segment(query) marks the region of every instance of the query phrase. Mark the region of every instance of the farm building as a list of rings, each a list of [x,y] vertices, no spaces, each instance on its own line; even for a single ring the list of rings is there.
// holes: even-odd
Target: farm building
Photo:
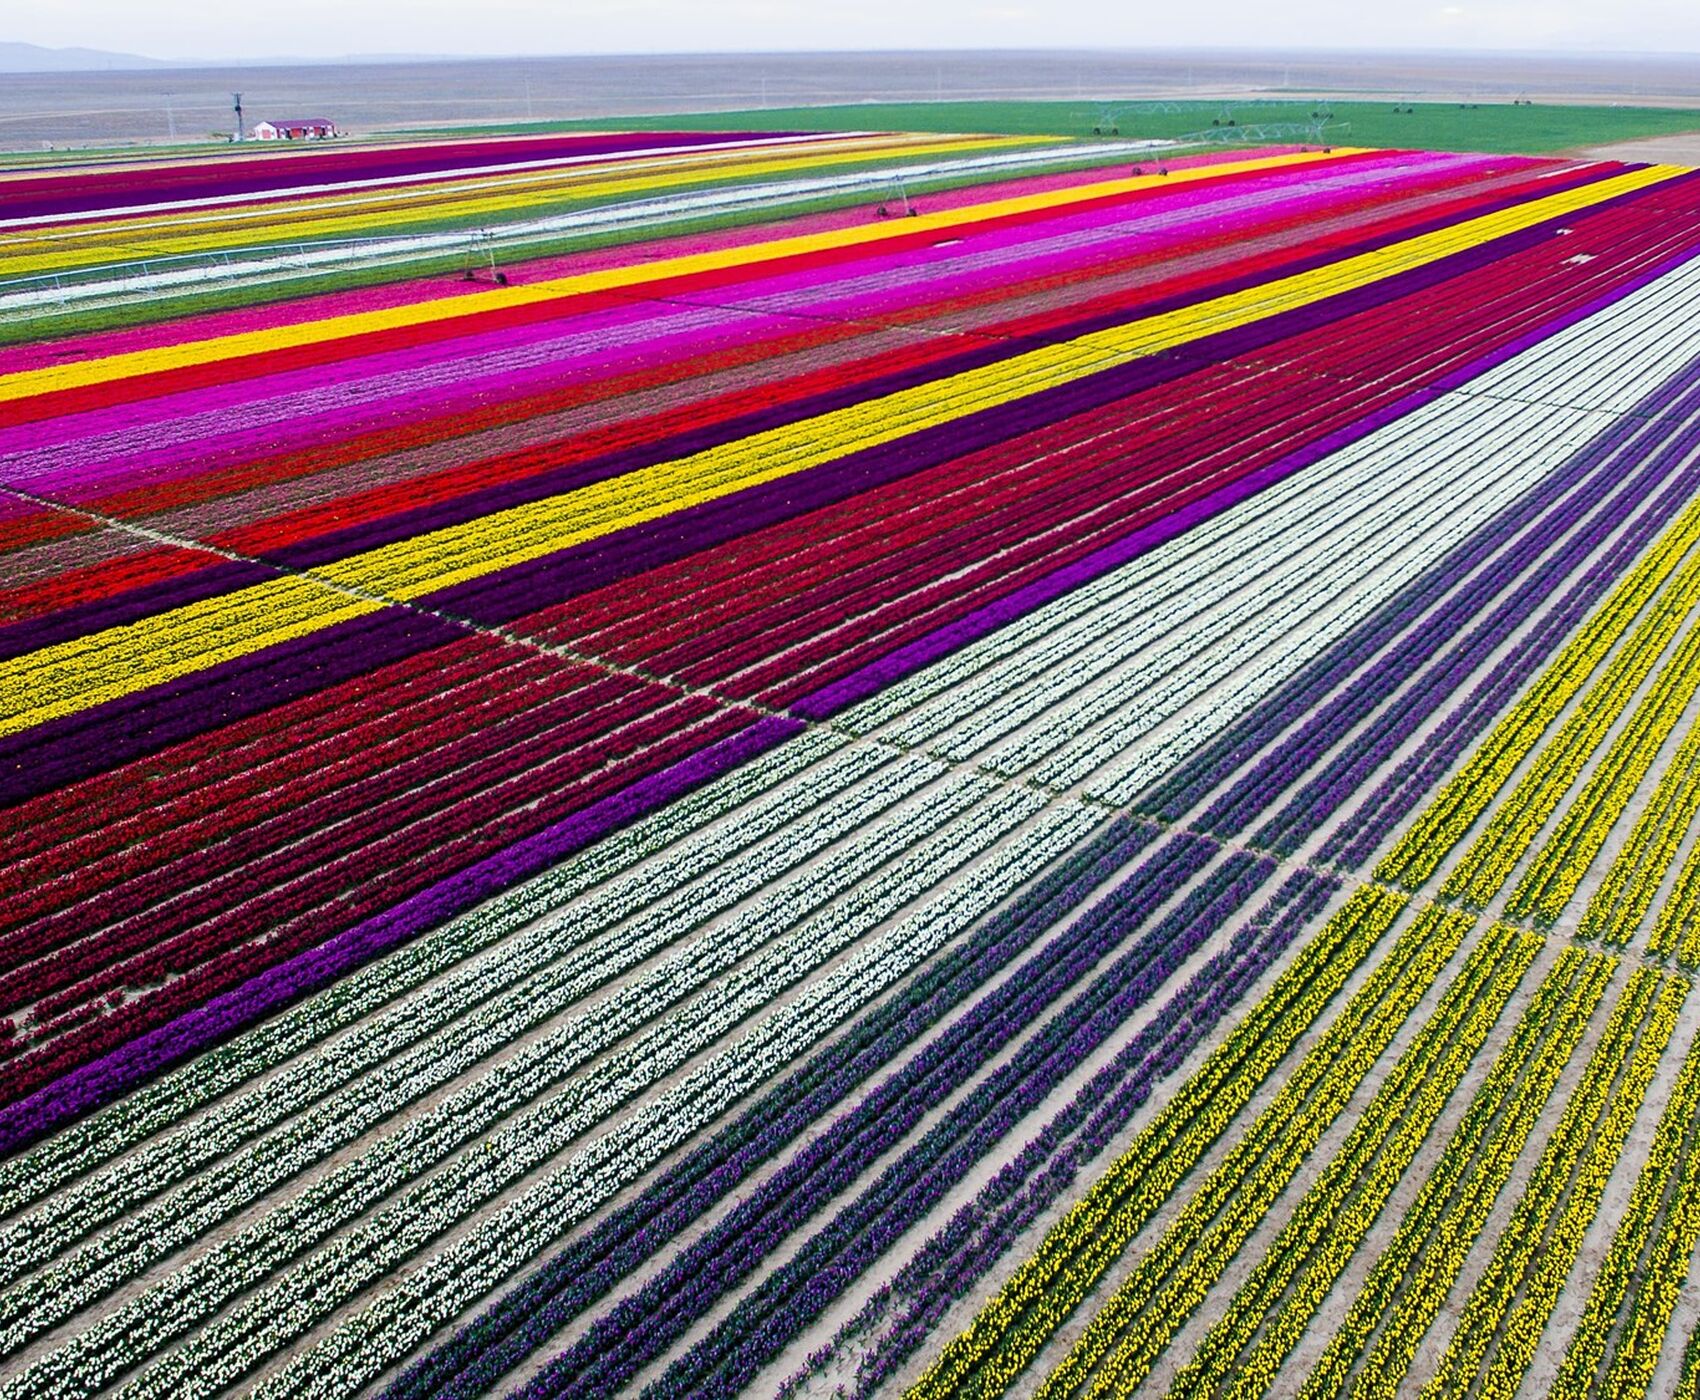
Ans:
[[[288,139],[322,139],[334,137],[338,134],[334,123],[326,119],[305,119],[272,122],[263,121],[252,127],[251,136],[259,140]]]

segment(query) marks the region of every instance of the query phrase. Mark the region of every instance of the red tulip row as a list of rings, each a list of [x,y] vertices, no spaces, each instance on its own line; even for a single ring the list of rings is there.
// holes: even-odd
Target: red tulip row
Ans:
[[[602,760],[585,763],[583,753],[574,756],[588,775],[562,788],[565,775],[551,769],[533,785],[547,789],[541,799],[517,806],[523,779],[456,808],[456,816],[478,824],[451,838],[430,814],[379,844],[354,851],[338,865],[339,887],[310,896],[317,882],[303,882],[301,896],[287,901],[273,898],[253,937],[132,998],[90,1023],[57,1035],[57,1025],[41,1028],[50,1038],[9,1065],[2,1101],[15,1101],[54,1078],[199,1005],[302,950],[320,944],[340,930],[521,839],[574,811],[694,752],[748,724],[750,716],[687,698],[625,731],[618,744],[604,747]]]
[[[0,916],[8,926],[8,964],[70,940],[223,872],[272,848],[279,848],[411,787],[468,764],[500,746],[499,731],[516,740],[570,704],[576,713],[608,678],[592,670],[558,666],[536,656],[521,664],[500,666],[460,684],[431,692],[405,710],[377,710],[368,722],[316,746],[309,763],[286,759],[291,774],[273,771],[256,791],[254,777],[244,774],[248,795],[238,797],[223,785],[219,805],[205,808],[203,788],[195,804],[164,804],[149,810],[149,828],[130,832],[130,843],[72,866],[59,881],[34,886],[0,903]],[[72,905],[94,891],[120,885],[97,916]],[[211,815],[226,834],[213,845],[192,827]],[[56,918],[42,919],[47,909],[63,910]]]
[[[0,894],[8,898],[48,877],[46,872],[61,854],[71,868],[136,839],[135,823],[170,803],[205,804],[173,810],[190,820],[228,800],[259,792],[321,762],[316,744],[384,712],[400,713],[422,695],[454,687],[488,670],[507,651],[501,644],[478,634],[444,647],[435,648],[203,734],[62,789],[0,811],[0,839],[16,858],[0,866]],[[209,801],[208,791],[215,786],[219,793]],[[10,948],[0,943],[0,957]]]
[[[239,942],[276,921],[278,897],[289,907],[337,887],[342,864],[352,855],[368,855],[391,835],[430,815],[448,835],[464,824],[465,804],[523,776],[548,772],[566,784],[590,767],[591,743],[654,708],[659,696],[637,697],[638,684],[609,676],[513,719],[494,714],[483,729],[461,725],[459,739],[317,796],[309,794],[332,774],[311,774],[300,785],[306,792],[281,791],[285,803],[276,817],[155,871],[153,878],[130,882],[71,909],[105,930],[0,979],[0,1008],[35,1003],[34,1018],[41,1022],[110,989],[146,982],[157,963],[179,970],[188,948],[196,962],[211,948]]]

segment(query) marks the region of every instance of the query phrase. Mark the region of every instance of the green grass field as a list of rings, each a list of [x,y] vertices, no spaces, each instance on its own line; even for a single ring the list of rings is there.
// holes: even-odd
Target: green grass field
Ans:
[[[1337,101],[1330,103],[1251,101],[1227,104],[1238,123],[1309,123],[1312,112],[1333,112],[1332,137],[1343,144],[1423,149],[1538,154],[1636,138],[1700,131],[1700,109],[1484,104],[1471,108],[1452,103],[1415,103],[1409,113],[1389,102]],[[887,130],[974,132],[1088,137],[1104,112],[1114,113],[1122,137],[1170,138],[1209,129],[1225,105],[1217,100],[1170,103],[1073,101],[875,103],[650,116],[460,129],[468,132],[609,129]]]

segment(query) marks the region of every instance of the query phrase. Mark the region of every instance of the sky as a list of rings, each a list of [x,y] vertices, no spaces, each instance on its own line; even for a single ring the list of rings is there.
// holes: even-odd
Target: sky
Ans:
[[[1413,48],[1700,52],[1700,2],[1692,0],[1200,0],[1181,5],[1138,0],[470,0],[289,0],[210,4],[205,0],[8,0],[0,6],[0,38],[54,47],[80,46],[166,58],[226,59],[335,56],[369,53],[477,55],[955,48],[1122,48],[1232,45],[1237,48]]]

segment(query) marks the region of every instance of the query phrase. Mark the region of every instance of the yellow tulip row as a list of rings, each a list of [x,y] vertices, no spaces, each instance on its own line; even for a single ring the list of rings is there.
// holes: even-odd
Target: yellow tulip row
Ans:
[[[1694,626],[1661,669],[1655,681],[1535,859],[1506,907],[1513,917],[1531,917],[1549,927],[1564,910],[1700,686],[1700,626]]]
[[[1542,946],[1540,937],[1497,924],[1482,938],[1444,998],[1362,1113],[1344,1144],[1317,1177],[1288,1222],[1169,1389],[1170,1400],[1223,1394],[1237,1400],[1263,1395],[1362,1242]]]
[[[1700,812],[1700,727],[1695,727],[1678,747],[1623,850],[1611,865],[1581,919],[1580,933],[1618,943],[1627,943],[1646,916],[1664,876],[1673,863],[1686,832]],[[1675,950],[1685,913],[1692,915],[1693,907],[1673,898],[1664,905],[1650,940],[1652,951],[1666,955]]]
[[[1679,962],[1690,968],[1700,967],[1700,846],[1696,846],[1685,861],[1670,896],[1661,908],[1649,941],[1653,951],[1663,954],[1674,952]],[[1680,840],[1680,831],[1672,845]]]
[[[1645,1395],[1696,1243],[1700,1241],[1700,1152],[1693,1138],[1700,1118],[1700,1040],[1691,1046],[1654,1135],[1654,1140],[1549,1393],[1553,1400],[1624,1400]]]
[[[1586,1234],[1677,1021],[1688,987],[1686,982],[1642,967],[1629,979],[1600,1042],[1496,1248],[1495,1254],[1466,1304],[1445,1358],[1423,1393],[1424,1400],[1476,1391],[1484,1400],[1513,1400]],[[1482,1366],[1494,1347],[1490,1365]]]
[[[1408,902],[1407,895],[1368,885],[1357,890],[1128,1147],[964,1331],[949,1344],[908,1394],[920,1400],[1002,1393],[1023,1370],[1262,1085],[1388,931]],[[1401,966],[1419,953],[1429,931],[1409,931],[1377,967],[1369,985],[1378,1000],[1398,980]]]
[[[1661,908],[1648,943],[1654,952],[1667,955],[1674,952],[1679,962],[1688,967],[1700,967],[1700,845],[1691,850],[1679,873],[1671,894]],[[1684,828],[1678,828],[1669,841],[1673,849],[1682,839]],[[1650,878],[1649,900],[1659,881]]]
[[[1421,1338],[1439,1310],[1534,1123],[1584,1032],[1618,960],[1572,948],[1563,951],[1518,1023],[1386,1248],[1381,1252],[1336,1333],[1312,1369],[1300,1393],[1302,1400],[1319,1400],[1349,1391],[1355,1396],[1397,1396]]]
[[[1682,1365],[1672,1400],[1700,1400],[1700,1324],[1691,1332],[1684,1353]]]
[[[323,586],[302,575],[283,577],[173,609],[167,627],[150,617],[89,636],[53,645],[0,663],[0,734],[13,732],[129,694],[147,685],[163,683],[379,610],[383,603]]]
[[[779,427],[556,495],[382,546],[316,567],[305,575],[279,577],[0,662],[0,734],[14,732],[336,624],[396,601],[408,601],[703,503],[1079,378],[1102,364],[1103,345],[1076,343],[1050,347]]]
[[[1142,1257],[1038,1392],[1039,1400],[1059,1400],[1074,1393],[1098,1367],[1087,1393],[1094,1400],[1130,1392],[1141,1382],[1169,1339],[1185,1322],[1280,1195],[1454,954],[1473,922],[1469,916],[1430,905],[1407,936],[1423,942],[1374,1001],[1367,985],[1347,1006],[1287,1080],[1276,1097],[1205,1180],[1151,1250]],[[1436,1039],[1423,1046],[1424,1059],[1449,1038],[1492,970],[1492,954],[1471,959],[1430,1023]]]
[[[1674,521],[1573,638],[1474,752],[1466,764],[1418,816],[1402,839],[1377,867],[1376,878],[1415,891],[1432,876],[1442,860],[1475,823],[1545,731],[1581,689],[1687,553],[1700,539],[1700,501],[1695,501]]]
[[[1647,679],[1672,637],[1700,600],[1700,561],[1697,557],[1681,569],[1666,590],[1658,596],[1629,637],[1554,736],[1545,745],[1511,795],[1495,808],[1486,826],[1443,886],[1443,894],[1475,908],[1486,907],[1555,810],[1603,739]],[[1507,756],[1520,760],[1523,753]]]

